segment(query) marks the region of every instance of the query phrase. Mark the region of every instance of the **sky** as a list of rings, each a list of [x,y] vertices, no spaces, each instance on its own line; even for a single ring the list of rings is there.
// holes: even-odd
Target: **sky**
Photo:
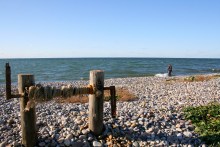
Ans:
[[[55,58],[60,57],[64,58],[81,57],[157,57],[180,58],[220,58],[220,0],[0,0],[0,58]]]

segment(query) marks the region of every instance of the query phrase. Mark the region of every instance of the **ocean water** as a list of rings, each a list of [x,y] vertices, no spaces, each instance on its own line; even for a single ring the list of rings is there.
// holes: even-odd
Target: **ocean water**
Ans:
[[[105,79],[112,78],[132,77],[149,76],[154,76],[157,74],[163,74],[167,72],[167,68],[168,64],[172,64],[173,68],[173,75],[186,75],[201,74],[220,73],[220,59],[210,59],[176,58],[47,58],[43,59],[0,59],[0,84],[5,84],[5,63],[8,62],[10,63],[12,76],[12,82],[15,83],[17,82],[17,75],[21,73],[26,74],[34,74],[36,82],[50,81],[64,81],[85,80],[89,80],[89,70],[105,70]]]

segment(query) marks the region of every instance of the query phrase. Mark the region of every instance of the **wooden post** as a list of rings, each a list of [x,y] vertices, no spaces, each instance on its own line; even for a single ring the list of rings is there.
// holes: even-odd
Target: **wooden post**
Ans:
[[[90,71],[90,86],[91,84],[94,88],[94,94],[90,94],[89,97],[89,127],[90,131],[96,135],[100,135],[102,133],[103,129],[103,106],[104,88],[104,71],[100,70],[92,70],[94,71]]]
[[[111,100],[111,112],[112,118],[115,118],[116,116],[116,91],[115,86],[110,86],[110,90]]]
[[[35,146],[37,139],[36,119],[35,107],[30,109],[29,111],[24,111],[25,108],[29,99],[26,93],[24,96],[25,97],[20,98],[20,105],[21,121],[22,139],[22,144],[26,147],[31,147]],[[18,77],[18,86],[19,94],[25,93],[25,88],[28,87],[33,86],[35,83],[34,77],[33,75],[29,75],[19,74]]]
[[[5,68],[6,82],[6,100],[7,100],[11,99],[11,71],[9,63],[7,63],[5,64]]]

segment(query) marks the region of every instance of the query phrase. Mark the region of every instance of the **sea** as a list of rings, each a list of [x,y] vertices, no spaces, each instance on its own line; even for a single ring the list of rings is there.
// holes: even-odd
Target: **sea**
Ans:
[[[114,78],[137,77],[153,76],[166,74],[167,70],[168,64],[171,64],[173,68],[172,76],[186,75],[205,74],[220,73],[220,59],[196,58],[35,58],[31,59],[0,59],[0,84],[5,84],[5,64],[9,62],[11,69],[11,73],[12,83],[17,83],[17,74],[34,74],[36,82],[49,82],[66,81],[89,80],[89,72],[92,70],[104,70],[105,79]]]

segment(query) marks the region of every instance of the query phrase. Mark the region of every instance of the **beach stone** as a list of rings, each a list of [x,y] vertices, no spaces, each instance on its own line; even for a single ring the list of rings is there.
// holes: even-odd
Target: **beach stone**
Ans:
[[[142,121],[137,122],[141,125],[144,125],[144,122]]]
[[[61,123],[62,125],[66,125],[67,123],[67,121],[62,120]]]
[[[105,146],[113,146],[112,143],[112,141],[108,141],[107,139]]]
[[[0,147],[5,147],[6,145],[6,141],[2,141],[4,142],[0,143]]]
[[[0,125],[3,125],[4,124],[4,120],[0,118]]]
[[[182,140],[183,136],[182,133],[178,133],[177,136],[178,139],[181,140]]]
[[[93,139],[93,137],[88,137],[88,141],[92,141]]]
[[[134,116],[133,115],[132,120],[138,120],[138,116]]]
[[[82,120],[78,120],[75,122],[79,125],[82,125],[83,123],[83,121]]]
[[[188,131],[187,132],[183,132],[183,134],[187,137],[191,138],[192,137],[192,133]]]
[[[88,138],[85,136],[87,135],[80,135],[79,138],[81,140]]]
[[[93,141],[93,146],[96,147],[102,147],[102,144],[101,143],[97,141]]]
[[[42,127],[44,128],[40,131],[41,133],[42,134],[43,134],[49,131],[47,129],[46,127]]]
[[[181,128],[181,124],[176,124],[176,128]]]
[[[149,128],[146,132],[148,133],[152,133],[154,130],[154,128],[153,127]]]
[[[61,119],[61,121],[67,121],[68,118],[64,116],[62,116]]]
[[[189,131],[193,131],[195,127],[192,125],[188,125],[187,128]]]
[[[50,132],[51,131],[52,131],[56,128],[52,125],[49,125]]]
[[[132,128],[136,127],[137,125],[136,121],[135,123],[134,121],[131,125]]]
[[[151,133],[150,137],[151,135],[150,139],[151,137],[151,140],[155,140],[155,135],[156,137],[155,133]]]
[[[55,134],[54,136],[56,140],[58,140],[60,136],[60,134]]]
[[[65,139],[71,140],[73,137],[73,135],[72,134],[68,134]]]
[[[84,134],[85,135],[89,133],[90,132],[86,129],[84,129],[83,131],[82,129],[82,134]]]
[[[64,143],[66,146],[70,146],[71,144],[70,140],[69,139],[65,139],[64,142]]]
[[[79,115],[78,114],[78,112],[74,111],[72,111],[72,115],[75,116]]]
[[[192,121],[190,120],[189,120],[184,123],[187,125],[192,125]]]
[[[53,141],[52,139],[51,146],[53,146],[53,147],[57,145],[57,143],[54,139]]]
[[[41,117],[44,117],[48,114],[46,112],[42,112],[41,115]]]
[[[132,124],[128,121],[124,123],[126,124],[124,125],[127,125],[129,128],[131,125]]]
[[[45,142],[41,142],[37,145],[41,146],[39,147],[43,147],[47,144]]]
[[[139,143],[136,141],[132,143],[132,146],[135,147],[139,147]]]
[[[15,123],[14,119],[12,118],[11,118],[7,121],[9,125],[11,125]]]
[[[6,126],[2,126],[1,131],[4,131],[8,129],[8,127]]]
[[[182,132],[182,129],[178,128],[176,128],[177,133],[178,132]]]
[[[84,111],[80,111],[80,115],[82,115],[82,116],[86,114],[86,112]]]
[[[113,136],[111,134],[109,135],[108,136],[109,140],[112,140]]]
[[[51,140],[47,139],[45,141],[46,145],[47,144],[51,142]]]
[[[139,132],[141,130],[137,127],[136,127],[132,130],[135,132]]]
[[[144,118],[142,117],[137,119],[139,120],[137,121],[144,121]]]
[[[71,145],[73,147],[83,147],[84,143],[82,142],[72,142]]]
[[[59,144],[60,142],[60,144],[63,143],[64,139],[64,138],[62,137],[57,140]]]
[[[19,143],[16,141],[15,141],[11,144],[15,147],[19,146]]]

